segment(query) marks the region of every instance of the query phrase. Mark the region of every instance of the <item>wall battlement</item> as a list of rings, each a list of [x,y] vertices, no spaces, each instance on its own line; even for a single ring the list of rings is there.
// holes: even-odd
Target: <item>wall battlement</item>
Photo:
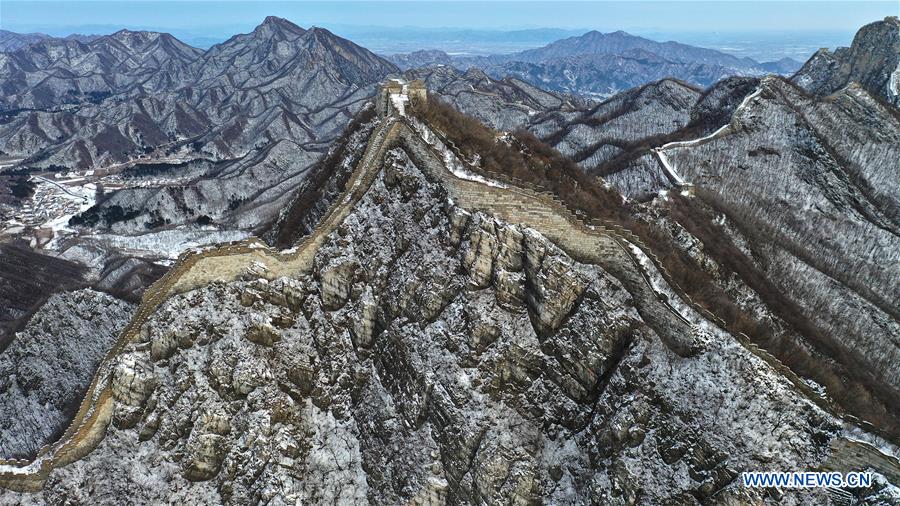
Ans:
[[[374,180],[379,171],[384,154],[396,135],[398,124],[393,117],[383,120],[373,133],[362,158],[345,186],[343,195],[334,201],[315,230],[301,241],[292,252],[278,252],[255,240],[246,240],[200,251],[183,252],[167,274],[147,289],[137,310],[117,341],[103,359],[72,422],[59,440],[42,448],[33,460],[0,460],[0,488],[24,491],[38,491],[52,469],[66,465],[84,457],[99,444],[111,419],[113,400],[111,393],[112,374],[116,358],[135,342],[143,326],[160,306],[172,296],[192,290],[216,281],[235,281],[258,271],[260,265],[264,266],[263,276],[270,279],[285,276],[295,276],[312,269],[315,253],[325,241],[328,235],[340,225]]]
[[[132,345],[150,316],[169,298],[216,281],[233,281],[252,274],[256,265],[265,265],[263,276],[271,279],[308,272],[313,266],[315,254],[330,234],[342,223],[375,180],[386,151],[400,144],[418,161],[429,177],[440,181],[461,208],[488,211],[505,221],[535,229],[576,260],[602,265],[622,280],[639,304],[642,317],[671,327],[671,332],[659,334],[675,352],[689,352],[690,343],[678,342],[679,335],[693,335],[692,323],[656,291],[650,278],[656,270],[693,311],[725,328],[723,322],[693,302],[672,280],[660,262],[637,236],[617,225],[589,219],[570,208],[555,195],[518,180],[510,180],[500,187],[464,178],[449,171],[444,163],[445,155],[421,136],[415,121],[396,107],[392,95],[399,95],[416,100],[427,100],[424,83],[396,80],[383,84],[375,98],[380,123],[372,133],[364,153],[339,198],[335,199],[315,230],[290,253],[275,251],[256,241],[243,241],[201,251],[184,253],[166,275],[147,290],[132,320],[102,362],[72,423],[58,441],[41,449],[34,461],[0,461],[0,487],[31,491],[39,490],[52,470],[84,457],[102,441],[112,413],[111,376],[117,357]],[[799,389],[828,409],[832,408],[825,400],[817,399],[808,386],[775,358],[752,344],[746,336],[736,336],[752,352],[784,375]],[[853,459],[876,462],[890,472],[896,472],[894,461],[877,459],[870,453],[853,448]],[[642,265],[629,250],[629,244],[641,249],[651,260],[651,266]],[[453,146],[444,142],[445,150]]]

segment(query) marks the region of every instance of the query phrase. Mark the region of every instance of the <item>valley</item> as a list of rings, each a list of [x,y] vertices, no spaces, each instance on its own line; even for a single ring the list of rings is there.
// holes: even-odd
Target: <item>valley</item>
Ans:
[[[253,30],[201,51],[163,33],[124,30],[91,38],[30,37],[0,57],[0,301],[0,504],[242,504],[893,504],[899,497],[900,346],[898,205],[900,22],[893,16],[861,27],[849,48],[818,52],[790,76],[772,74],[764,64],[704,48],[595,31],[506,56],[451,57],[432,50],[385,58],[326,30],[270,16]],[[742,473],[767,470],[866,471],[875,483],[863,488],[753,488],[741,484]]]

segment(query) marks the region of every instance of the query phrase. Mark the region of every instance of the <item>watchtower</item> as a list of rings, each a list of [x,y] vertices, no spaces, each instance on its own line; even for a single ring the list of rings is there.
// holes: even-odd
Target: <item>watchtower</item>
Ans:
[[[427,94],[425,83],[421,80],[406,81],[399,78],[392,78],[380,85],[378,93],[376,97],[376,112],[381,116],[389,116],[397,104],[393,100],[399,100],[403,102],[421,102],[427,100]]]
[[[382,117],[390,115],[392,106],[390,98],[392,94],[398,95],[402,92],[405,82],[398,79],[390,79],[386,82],[381,84],[376,100],[376,112]]]
[[[408,91],[408,95],[411,102],[423,102],[423,103],[427,101],[427,92],[424,81],[417,79],[416,80],[410,81],[407,86]]]

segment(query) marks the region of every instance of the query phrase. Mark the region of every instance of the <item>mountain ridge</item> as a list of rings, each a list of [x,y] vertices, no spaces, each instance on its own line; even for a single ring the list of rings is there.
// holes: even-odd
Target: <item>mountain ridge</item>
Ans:
[[[46,150],[70,150],[74,144],[84,143],[91,153],[93,140],[56,133],[50,135],[32,126],[58,122],[70,124],[88,116],[117,118],[132,116],[125,108],[139,108],[143,118],[128,130],[164,129],[164,136],[189,139],[212,129],[212,119],[221,114],[223,123],[243,121],[242,115],[251,114],[246,120],[257,121],[261,110],[276,106],[290,112],[285,118],[295,133],[287,137],[307,141],[314,138],[315,123],[329,120],[321,117],[307,125],[292,116],[317,113],[323,94],[330,94],[337,101],[351,99],[355,89],[371,85],[397,68],[364,49],[319,28],[304,30],[283,19],[270,17],[253,32],[236,36],[203,52],[178,43],[174,37],[141,32],[122,31],[93,41],[93,46],[73,45],[78,52],[101,51],[111,56],[88,67],[92,71],[113,72],[119,67],[127,70],[110,81],[76,77],[85,63],[71,58],[52,61],[33,58],[25,64],[20,61],[36,51],[34,46],[8,56],[0,55],[0,66],[13,77],[4,81],[4,87],[11,92],[1,101],[6,107],[8,130],[4,150],[15,154],[17,145],[32,152],[35,145],[45,144],[44,160],[52,160],[54,155]],[[248,147],[234,149],[227,145],[234,140],[228,129],[220,126],[214,145],[206,141],[215,156],[230,157],[245,153]],[[170,93],[179,98],[168,101],[165,112],[139,106],[149,92],[160,97]],[[68,107],[68,112],[16,113],[18,109],[39,107]],[[43,88],[29,88],[26,84],[36,76],[55,73],[55,77],[44,81]],[[108,153],[98,148],[97,156],[110,156],[112,162],[126,161],[120,152]],[[131,132],[122,134],[130,146],[142,146],[142,141]],[[270,99],[258,95],[258,86],[278,90]],[[226,106],[220,101],[243,101],[242,107],[246,112]],[[148,58],[144,68],[132,65],[137,59],[132,53]],[[36,115],[49,117],[35,121],[27,117]],[[79,165],[97,163],[90,159],[79,161]],[[163,129],[155,127],[162,122],[170,123]],[[136,69],[133,75],[128,73],[129,64]],[[165,120],[166,115],[173,115],[177,121]],[[174,109],[174,104],[184,104],[182,110]],[[15,126],[33,125],[24,131]],[[116,97],[116,102],[104,103],[110,97]],[[63,133],[70,129],[60,124]]]
[[[82,42],[88,42],[96,38],[100,37],[100,35],[94,35],[72,34],[62,37],[56,37],[42,33],[35,32],[33,33],[21,33],[0,29],[0,52],[7,52],[15,50],[33,43],[48,39],[53,39],[76,40]]]
[[[562,39],[542,47],[510,54],[479,57],[451,56],[439,50],[422,50],[407,54],[392,55],[390,59],[404,69],[423,66],[448,65],[463,69],[479,67],[497,79],[514,76],[539,86],[561,93],[577,93],[600,99],[607,98],[621,91],[666,77],[673,77],[706,87],[728,76],[761,76],[772,72],[789,74],[800,68],[801,64],[789,58],[773,62],[759,63],[749,58],[740,58],[715,50],[674,42],[658,42],[619,31],[606,34],[596,31],[591,31],[581,35]]]
[[[191,502],[204,495],[220,502],[245,502],[273,483],[293,483],[270,494],[291,500],[402,503],[418,500],[473,502],[482,497],[562,500],[576,496],[599,503],[614,497],[608,488],[591,485],[622,478],[615,496],[658,504],[685,498],[761,502],[766,492],[737,486],[738,473],[777,461],[782,466],[847,465],[831,448],[855,437],[829,409],[809,400],[812,390],[798,387],[683,300],[637,244],[616,243],[617,233],[563,212],[557,198],[496,180],[475,178],[465,157],[434,130],[435,124],[404,119],[404,110],[390,109],[361,151],[355,174],[318,230],[283,256],[249,243],[186,255],[167,286],[182,288],[146,299],[157,310],[141,312],[128,335],[141,343],[116,347],[81,412],[85,419],[40,458],[48,465],[34,466],[35,473],[3,474],[6,485],[28,487],[54,499],[74,495],[85,487],[153,502],[165,498]],[[149,462],[141,476],[120,472],[109,463],[144,462],[134,449],[136,436],[144,452],[165,456],[165,466]],[[826,502],[826,491],[788,489],[785,496],[798,502]],[[507,148],[538,163],[557,163],[536,149],[525,155],[511,138]],[[312,274],[280,278],[295,258]],[[338,472],[328,465],[349,440],[352,445]],[[183,410],[202,413],[193,425],[174,423]],[[888,474],[893,460],[862,459]],[[277,465],[245,456],[258,452],[278,456]],[[636,458],[641,464],[621,471],[615,462]],[[145,474],[164,485],[141,487]],[[294,449],[285,442],[319,441]],[[304,469],[297,477],[284,469]],[[150,322],[144,335],[140,318]]]
[[[882,20],[865,25],[856,34],[850,47],[842,47],[832,52],[826,48],[821,49],[814,54],[791,79],[808,92],[819,95],[827,95],[833,93],[855,81],[895,106],[900,106],[900,19],[896,16],[888,16]]]

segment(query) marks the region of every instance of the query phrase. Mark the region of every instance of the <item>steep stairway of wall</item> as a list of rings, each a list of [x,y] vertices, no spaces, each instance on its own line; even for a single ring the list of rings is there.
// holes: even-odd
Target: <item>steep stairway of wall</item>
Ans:
[[[242,241],[200,251],[190,251],[183,253],[165,276],[148,288],[137,311],[99,367],[80,407],[69,427],[57,442],[44,446],[33,460],[0,460],[0,487],[18,490],[38,490],[52,469],[78,460],[88,453],[102,440],[112,412],[111,377],[116,357],[135,341],[144,323],[170,297],[216,281],[233,281],[249,275],[271,279],[283,276],[295,276],[311,269],[316,252],[327,237],[346,217],[374,180],[380,169],[380,163],[399,127],[395,118],[389,117],[383,119],[370,138],[363,156],[347,183],[343,196],[335,201],[314,231],[288,252],[279,253],[254,240]]]
[[[538,231],[576,260],[601,266],[620,280],[631,293],[640,314],[674,352],[684,356],[691,354],[697,347],[694,338],[696,333],[687,319],[662,301],[645,278],[642,270],[620,243],[620,236],[610,227],[585,223],[556,198],[550,195],[519,186],[492,186],[458,177],[446,170],[443,160],[446,153],[439,152],[440,147],[429,144],[416,132],[422,125],[408,125],[401,129],[398,136],[412,156],[427,170],[429,176],[440,181],[457,203],[465,209],[486,211],[508,222],[526,226]]]
[[[34,461],[0,461],[0,487],[37,491],[53,467],[65,465],[86,455],[102,440],[112,412],[110,380],[115,357],[133,343],[144,323],[169,297],[218,281],[231,281],[250,275],[272,279],[283,276],[295,276],[310,270],[316,252],[330,234],[345,219],[379,173],[384,153],[395,146],[401,146],[430,177],[441,182],[456,203],[467,210],[484,210],[505,221],[531,228],[541,233],[577,261],[599,265],[621,281],[632,296],[641,316],[676,354],[686,356],[696,352],[710,336],[708,324],[716,325],[714,338],[730,338],[722,321],[692,302],[673,282],[660,263],[637,237],[618,226],[585,219],[553,195],[520,181],[497,185],[464,178],[450,171],[445,163],[449,148],[430,136],[428,142],[421,134],[422,125],[390,109],[371,137],[362,158],[349,179],[343,195],[335,201],[313,233],[306,237],[293,251],[278,253],[255,241],[246,241],[182,255],[168,274],[148,289],[134,318],[101,365],[72,424],[59,441],[43,448]],[[742,337],[742,343],[777,369],[815,401],[828,404],[778,361]],[[634,245],[652,261],[642,264],[629,249]],[[686,303],[671,300],[669,292]]]

